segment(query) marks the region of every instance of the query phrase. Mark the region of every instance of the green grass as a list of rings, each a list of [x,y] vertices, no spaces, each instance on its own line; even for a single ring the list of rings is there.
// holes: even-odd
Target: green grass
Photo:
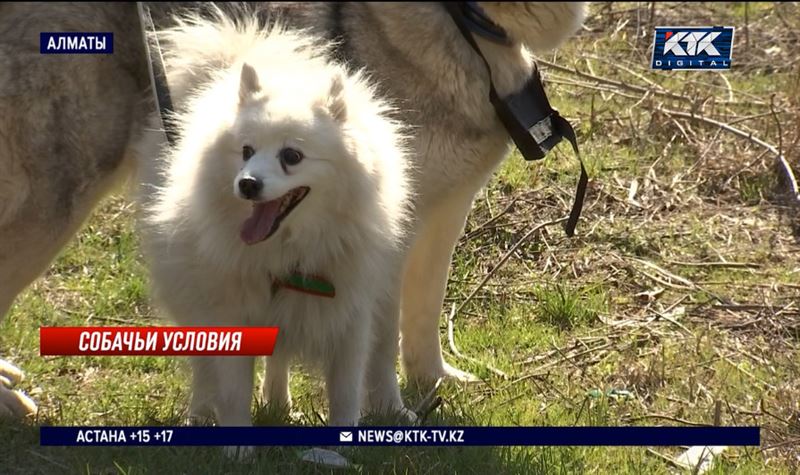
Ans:
[[[775,199],[771,162],[749,143],[692,122],[679,121],[690,141],[675,123],[654,113],[651,105],[564,84],[548,84],[551,102],[575,124],[592,181],[578,236],[568,240],[558,226],[548,227],[522,245],[503,267],[493,270],[502,256],[534,225],[562,216],[569,210],[578,167],[566,143],[541,162],[526,163],[516,154],[504,163],[476,202],[453,261],[444,313],[471,293],[490,270],[495,273],[454,320],[454,342],[460,351],[480,362],[457,360],[449,353],[445,319],[440,332],[448,361],[479,376],[484,382],[466,386],[447,381],[440,390],[442,405],[428,416],[427,425],[679,425],[684,421],[711,425],[718,400],[722,425],[762,425],[762,448],[729,448],[709,473],[797,473],[800,395],[799,351],[800,331],[800,251],[786,224],[785,209]],[[47,272],[21,296],[0,327],[0,354],[27,371],[21,387],[39,403],[41,425],[180,425],[187,410],[189,372],[185,359],[169,357],[39,357],[38,327],[46,325],[151,325],[164,323],[150,305],[147,273],[141,258],[130,205],[118,197],[107,200]],[[683,448],[539,447],[370,447],[342,451],[360,473],[672,473],[673,469],[661,456],[675,457]],[[329,470],[299,462],[300,448],[259,448],[253,461],[244,465],[226,459],[219,448],[85,448],[39,447],[36,424],[0,421],[0,473],[89,473],[93,474],[190,473],[325,473]],[[596,33],[583,33],[560,53],[557,61],[586,70],[583,53],[605,54],[674,92],[728,98],[727,86],[717,75],[665,74],[647,71],[647,38],[635,40],[636,11],[595,20]],[[318,424],[326,412],[324,388],[319,376],[296,367],[291,382],[294,404],[292,418],[254,403],[253,412],[256,424]],[[747,70],[726,75],[735,93],[787,96],[789,71],[765,72]],[[751,44],[765,41],[781,21],[770,14],[770,3],[750,6]],[[741,24],[742,6],[716,5],[702,9],[715,24]],[[594,74],[637,85],[642,81],[608,63],[593,61]],[[777,142],[768,117],[742,123],[767,141]],[[657,4],[660,21],[682,23],[688,13]],[[744,101],[726,113],[749,114],[763,110]],[[403,384],[407,405],[414,406],[422,396]],[[688,78],[713,83],[721,88],[681,84]],[[629,391],[631,398],[609,397],[613,389]],[[627,198],[635,179],[638,187],[633,205]],[[612,6],[615,12],[636,7],[631,3]],[[611,36],[622,18],[630,23]],[[369,424],[388,421],[369,417]],[[509,375],[502,379],[490,367]]]
[[[539,314],[543,321],[560,328],[569,330],[589,323],[596,318],[599,311],[604,305],[604,296],[600,293],[595,292],[583,293],[566,288],[561,285],[556,285],[551,288],[537,288],[536,295],[539,303]]]

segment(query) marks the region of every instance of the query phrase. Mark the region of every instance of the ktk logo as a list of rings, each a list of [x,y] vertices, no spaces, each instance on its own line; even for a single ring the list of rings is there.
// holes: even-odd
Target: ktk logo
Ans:
[[[678,56],[694,56],[701,53],[705,53],[711,56],[720,56],[719,51],[714,47],[713,42],[721,33],[719,32],[711,32],[707,33],[699,32],[690,32],[681,31],[677,32],[666,32],[665,35],[666,40],[664,48],[664,54],[672,53]],[[687,45],[685,50],[680,46],[681,41]]]
[[[656,27],[654,38],[652,68],[664,70],[709,70],[730,69],[732,50],[734,27]]]

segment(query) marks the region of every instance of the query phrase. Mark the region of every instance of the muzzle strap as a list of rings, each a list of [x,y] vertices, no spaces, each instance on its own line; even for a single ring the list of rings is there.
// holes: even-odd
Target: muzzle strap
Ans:
[[[579,151],[575,133],[570,123],[565,119],[556,113],[553,117],[554,124],[562,136],[566,138],[570,143],[579,162],[580,168],[580,175],[576,189],[575,196],[569,217],[564,226],[565,232],[568,237],[573,237],[582,209],[588,184],[589,178]]]
[[[581,213],[588,183],[588,175],[580,155],[574,130],[570,124],[549,104],[538,69],[534,69],[532,76],[521,90],[504,98],[499,97],[491,76],[491,67],[476,42],[464,14],[464,2],[442,2],[463,37],[483,61],[489,76],[489,99],[509,135],[525,159],[529,161],[541,159],[565,137],[570,143],[580,164],[581,172],[572,208],[568,219],[565,224],[565,233],[572,238]]]

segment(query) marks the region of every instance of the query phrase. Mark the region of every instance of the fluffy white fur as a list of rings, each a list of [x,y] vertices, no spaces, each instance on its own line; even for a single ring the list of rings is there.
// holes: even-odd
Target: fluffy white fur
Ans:
[[[288,383],[289,362],[297,357],[320,366],[326,378],[331,425],[355,425],[359,420],[362,396],[366,396],[369,410],[405,411],[396,381],[397,321],[385,321],[377,307],[399,294],[402,234],[408,205],[403,136],[398,124],[386,118],[387,105],[376,98],[370,85],[360,74],[350,75],[340,66],[327,62],[324,53],[304,36],[277,28],[259,32],[255,23],[237,23],[223,17],[211,22],[194,18],[165,33],[169,78],[180,112],[181,137],[176,149],[164,155],[165,168],[157,194],[142,193],[149,210],[143,232],[156,298],[177,324],[278,326],[280,331],[274,353],[268,360],[263,395],[268,402],[286,407],[290,402]],[[197,418],[213,414],[220,425],[250,425],[254,361],[252,357],[193,357],[193,396],[190,413]],[[284,219],[277,232],[264,242],[247,246],[239,236],[241,226],[251,213],[252,203],[237,196],[235,179],[247,174],[263,178],[262,200],[271,200],[298,186],[309,186],[309,195]],[[283,288],[271,293],[273,277],[283,278],[295,270],[324,276],[335,285],[336,298],[312,296]],[[276,155],[286,145],[304,152],[306,159],[284,171]],[[251,145],[256,154],[245,163],[242,157],[242,145]],[[160,140],[156,133],[147,144],[152,149]]]

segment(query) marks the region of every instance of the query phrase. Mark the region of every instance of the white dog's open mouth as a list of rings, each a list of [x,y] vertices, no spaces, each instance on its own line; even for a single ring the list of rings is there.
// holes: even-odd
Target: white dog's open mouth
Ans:
[[[251,216],[243,223],[240,234],[241,239],[248,245],[253,245],[261,242],[267,239],[277,231],[281,223],[302,200],[308,195],[310,188],[303,186],[291,190],[279,198],[265,202],[254,203]]]

